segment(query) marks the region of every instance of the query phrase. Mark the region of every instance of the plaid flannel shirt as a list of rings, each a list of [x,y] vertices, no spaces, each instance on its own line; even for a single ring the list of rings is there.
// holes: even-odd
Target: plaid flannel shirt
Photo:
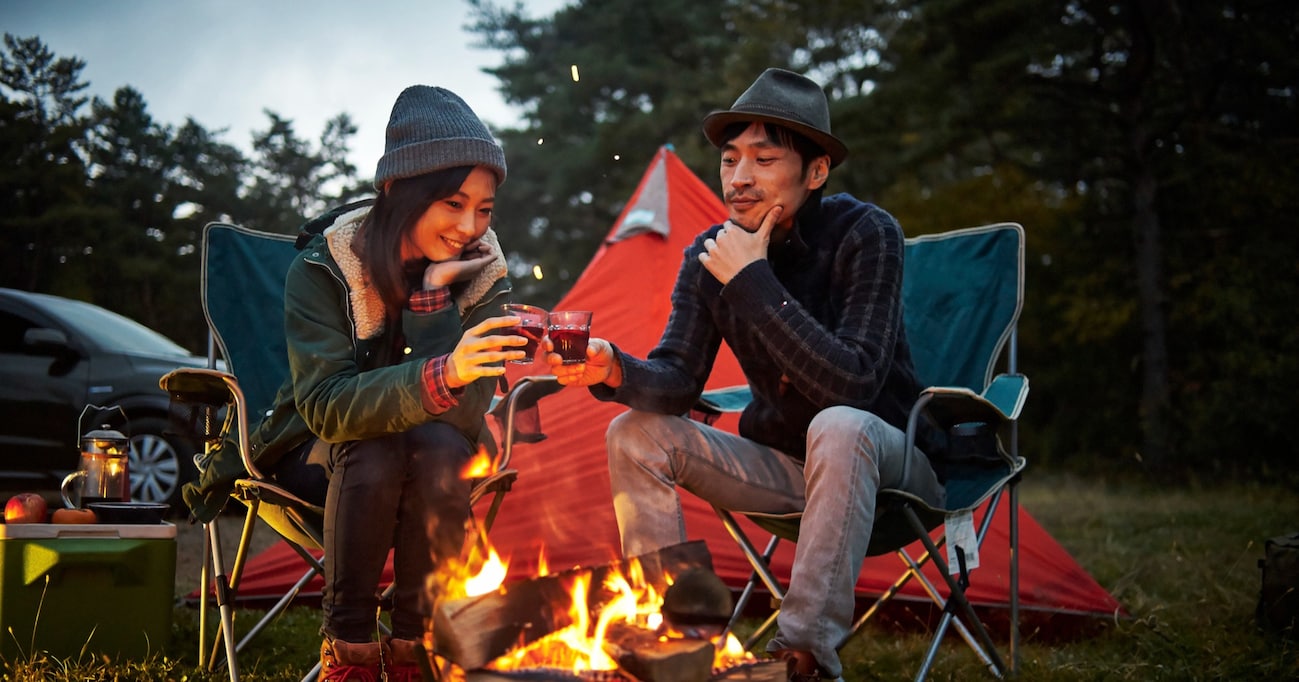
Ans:
[[[422,373],[422,377],[425,394],[430,403],[443,410],[449,409],[458,404],[458,398],[464,391],[463,387],[457,389],[449,386],[445,379],[445,366],[450,355],[441,355],[429,359],[425,363]],[[415,290],[410,297],[408,306],[412,312],[423,314],[435,313],[453,304],[449,287],[439,287],[431,290]]]

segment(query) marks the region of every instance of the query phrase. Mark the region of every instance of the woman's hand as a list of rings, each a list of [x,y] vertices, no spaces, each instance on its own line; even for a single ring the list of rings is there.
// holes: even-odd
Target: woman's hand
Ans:
[[[548,337],[545,341],[548,352],[546,356],[547,363],[561,385],[588,386],[603,383],[614,389],[621,385],[622,377],[621,367],[610,343],[604,339],[593,337],[588,340],[585,363],[563,364],[563,357],[553,350],[553,344]]]
[[[479,239],[469,243],[461,253],[459,259],[437,262],[431,262],[426,267],[423,278],[423,287],[427,290],[447,286],[455,282],[471,279],[487,265],[498,257],[498,252],[492,245]]]
[[[500,376],[505,373],[504,361],[524,359],[525,354],[521,347],[527,343],[527,338],[510,334],[493,334],[494,330],[517,326],[521,321],[517,316],[489,318],[465,331],[455,348],[448,357],[444,370],[447,385],[454,388],[465,386],[480,378]]]

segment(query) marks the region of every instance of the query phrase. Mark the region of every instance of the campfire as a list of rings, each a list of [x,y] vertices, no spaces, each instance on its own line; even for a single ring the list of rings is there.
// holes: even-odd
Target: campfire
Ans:
[[[539,559],[539,575],[504,585],[507,565],[481,536],[475,546],[481,558],[470,561],[476,572],[456,582],[454,593],[440,595],[423,644],[431,654],[425,676],[428,681],[487,682],[522,680],[568,681],[699,682],[742,680],[785,680],[784,664],[754,659],[726,629],[731,609],[731,592],[712,571],[710,556],[703,541],[686,543],[628,560],[546,574],[544,556]]]

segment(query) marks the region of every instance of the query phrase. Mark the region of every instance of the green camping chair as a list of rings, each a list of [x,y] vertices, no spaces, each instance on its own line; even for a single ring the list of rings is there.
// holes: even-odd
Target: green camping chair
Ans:
[[[209,330],[209,369],[177,369],[159,381],[175,402],[190,410],[189,429],[197,441],[207,445],[195,458],[200,480],[186,489],[186,501],[205,526],[205,552],[200,587],[199,660],[210,670],[226,665],[232,681],[239,678],[237,654],[292,602],[306,583],[324,571],[317,553],[323,551],[323,509],[296,497],[260,471],[248,452],[249,415],[262,414],[271,407],[277,390],[288,374],[287,350],[283,332],[284,277],[303,240],[291,236],[261,232],[230,224],[210,223],[203,230],[201,299]],[[285,540],[305,562],[304,575],[235,643],[233,607],[253,533],[259,520]],[[492,500],[479,525],[484,533],[490,529],[505,495],[518,475],[509,465],[515,441],[533,442],[544,437],[538,432],[515,428],[515,418],[534,406],[540,399],[562,388],[552,376],[524,377],[492,408],[502,435],[498,471],[474,482],[471,504],[490,495]],[[245,518],[233,562],[228,572],[215,519],[231,498],[245,505]],[[215,635],[208,635],[209,585],[214,584],[220,619]],[[217,445],[227,441],[238,447],[220,449],[224,457],[213,456]],[[228,371],[215,370],[218,348]],[[207,647],[210,637],[216,637],[209,654]],[[306,678],[314,678],[318,670],[313,669]]]
[[[943,611],[916,679],[925,679],[947,630],[953,626],[995,676],[1002,677],[1017,670],[1018,628],[1018,504],[1016,487],[1026,462],[1018,452],[1017,421],[1028,392],[1028,379],[1017,371],[1016,324],[1022,307],[1024,278],[1024,233],[1020,224],[1004,223],[908,239],[905,248],[903,297],[906,331],[918,375],[927,385],[909,417],[906,445],[913,448],[919,420],[929,419],[948,432],[961,457],[951,463],[946,483],[947,499],[944,508],[935,508],[904,491],[885,489],[879,491],[876,520],[867,556],[896,553],[906,567],[900,578],[861,615],[840,647],[847,644],[897,591],[914,578]],[[1008,496],[1010,508],[1010,664],[1006,663],[964,594],[970,578],[964,559],[981,544],[1003,495]],[[755,571],[738,598],[730,626],[734,626],[760,584],[770,592],[775,610],[744,645],[751,649],[774,625],[785,590],[768,565],[780,541],[797,541],[800,514],[742,514],[773,536],[760,553],[729,511],[715,507],[715,511]],[[961,517],[967,520],[982,507],[984,511],[971,547],[957,547],[954,576],[940,550],[947,536],[932,539],[929,531]],[[747,385],[706,392],[697,409],[707,415],[741,411],[751,398]],[[940,590],[920,569],[930,560],[937,565],[945,583]],[[920,539],[927,551],[914,559],[904,547]],[[996,371],[1004,359],[1004,373]]]

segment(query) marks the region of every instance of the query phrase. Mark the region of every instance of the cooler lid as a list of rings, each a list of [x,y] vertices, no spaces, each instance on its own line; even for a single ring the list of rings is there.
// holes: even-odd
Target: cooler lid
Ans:
[[[0,523],[0,540],[9,539],[57,539],[61,538],[122,539],[175,539],[177,530],[173,523],[165,522],[157,524],[62,524],[42,523],[14,524]]]

